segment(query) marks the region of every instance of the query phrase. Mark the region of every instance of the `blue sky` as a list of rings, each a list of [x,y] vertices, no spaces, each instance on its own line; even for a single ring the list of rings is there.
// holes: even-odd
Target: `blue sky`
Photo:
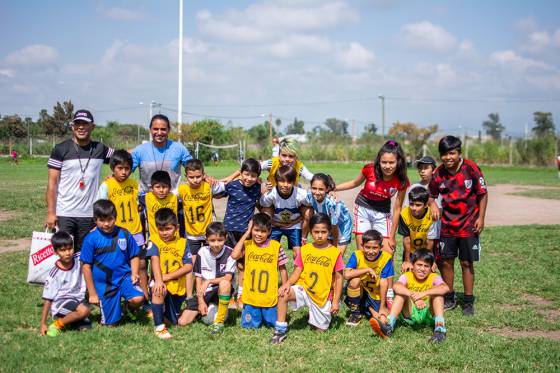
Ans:
[[[550,111],[560,125],[560,1],[502,1],[296,0],[270,0],[266,1],[185,1],[184,44],[184,104],[184,121],[191,121],[205,116],[218,118],[248,127],[262,121],[262,114],[281,118],[285,125],[295,117],[305,121],[309,130],[331,116],[356,121],[358,129],[371,122],[381,125],[380,93],[386,96],[386,128],[396,121],[411,121],[422,126],[437,123],[447,133],[465,131],[474,135],[490,112],[498,112],[509,134],[521,136],[534,111]],[[0,4],[0,35],[0,113],[35,117],[42,108],[51,110],[56,101],[71,99],[78,108],[90,108],[100,125],[109,120],[139,123],[147,123],[147,103],[153,100],[162,103],[162,111],[174,121],[177,117],[178,1],[5,1]]]

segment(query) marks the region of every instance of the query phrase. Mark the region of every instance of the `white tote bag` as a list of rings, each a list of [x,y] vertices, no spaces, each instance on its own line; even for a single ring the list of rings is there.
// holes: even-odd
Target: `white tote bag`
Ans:
[[[49,272],[54,266],[58,258],[53,249],[51,242],[52,233],[46,232],[38,232],[34,231],[33,233],[29,259],[27,282],[37,284],[44,284]]]

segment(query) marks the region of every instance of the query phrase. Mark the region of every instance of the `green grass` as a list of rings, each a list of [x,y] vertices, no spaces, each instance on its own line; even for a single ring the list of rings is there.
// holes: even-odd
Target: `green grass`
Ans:
[[[551,188],[547,189],[536,189],[517,192],[510,194],[524,196],[534,198],[547,199],[560,200],[560,188]]]
[[[353,329],[344,326],[344,314],[335,318],[329,331],[321,334],[308,330],[305,312],[299,311],[291,314],[289,337],[283,345],[274,347],[268,345],[272,330],[245,331],[239,327],[239,313],[229,320],[222,336],[211,336],[205,326],[199,323],[183,328],[171,328],[174,339],[167,342],[156,340],[150,324],[128,324],[112,329],[96,325],[90,333],[67,332],[55,339],[39,336],[41,301],[41,288],[25,284],[26,253],[0,254],[0,291],[2,298],[0,305],[0,359],[3,363],[0,371],[109,371],[118,367],[122,370],[214,371],[371,371],[381,369],[385,371],[503,371],[557,371],[560,367],[560,340],[516,339],[502,337],[489,331],[493,328],[516,330],[560,330],[560,320],[550,321],[537,312],[537,307],[523,298],[524,294],[538,295],[553,302],[546,309],[558,309],[560,305],[560,262],[551,259],[560,256],[560,226],[530,226],[525,227],[490,228],[484,232],[482,262],[476,265],[476,316],[470,319],[462,318],[460,308],[447,313],[448,338],[442,345],[434,346],[426,343],[432,331],[427,328],[416,330],[404,326],[398,327],[392,339],[383,341],[374,336],[366,322]],[[95,309],[93,318],[98,319],[100,313]]]

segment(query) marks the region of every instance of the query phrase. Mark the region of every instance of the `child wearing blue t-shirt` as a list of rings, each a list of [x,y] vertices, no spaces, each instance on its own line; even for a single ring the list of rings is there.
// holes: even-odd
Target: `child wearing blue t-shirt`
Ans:
[[[351,243],[352,229],[352,217],[343,201],[337,201],[327,195],[335,188],[335,184],[331,176],[323,173],[316,173],[311,180],[311,191],[307,195],[308,203],[313,208],[305,217],[307,223],[314,213],[323,213],[330,217],[332,226],[332,236],[331,238],[333,246],[337,246],[343,256],[347,247]],[[309,230],[307,224],[304,224],[302,228],[302,240],[305,244]]]
[[[134,312],[143,304],[144,294],[139,285],[139,248],[131,233],[126,230],[115,225],[117,213],[115,206],[111,201],[102,199],[95,202],[93,206],[93,214],[97,227],[84,238],[80,259],[83,264],[82,270],[89,295],[89,304],[100,305],[101,313],[101,323],[105,325],[114,326],[121,320],[121,297],[127,301],[129,311]]]

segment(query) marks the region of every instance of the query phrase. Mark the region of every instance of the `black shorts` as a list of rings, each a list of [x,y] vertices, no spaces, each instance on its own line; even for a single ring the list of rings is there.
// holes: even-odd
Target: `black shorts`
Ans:
[[[246,232],[234,231],[228,231],[227,234],[226,245],[232,248],[236,248],[234,247],[244,234]],[[241,257],[241,258],[237,260],[238,264],[242,267],[244,266],[244,257]]]
[[[164,304],[165,304],[164,311],[164,317],[168,319],[173,325],[177,325],[181,312],[181,308],[184,301],[186,297],[167,293],[165,297]]]
[[[472,236],[470,237],[440,237],[437,247],[436,257],[443,259],[450,259],[455,258],[458,256],[460,260],[464,261],[475,262],[480,260],[480,252],[481,248],[479,236]]]
[[[219,303],[219,299],[218,294],[219,288],[218,286],[214,286],[211,291],[206,292],[204,296],[204,300],[207,305],[211,303],[217,304]],[[198,311],[198,298],[194,296],[194,300],[188,301],[187,299],[186,305],[186,309],[192,311]]]
[[[139,246],[139,251],[138,258],[142,260],[146,259],[147,249],[148,244],[144,244],[144,245]]]
[[[94,219],[91,217],[73,217],[57,216],[58,222],[58,230],[68,232],[74,239],[74,246],[75,252],[81,251],[82,242],[85,237],[96,225]]]
[[[187,239],[187,241],[191,255],[198,255],[198,253],[201,248],[202,247],[206,245],[206,240],[193,240]]]
[[[77,310],[78,306],[82,304],[87,306],[84,301],[78,301],[69,299],[69,300],[64,302],[57,314],[53,316],[53,319],[57,319],[62,318],[71,313]],[[74,322],[66,326],[69,329],[76,329],[80,330],[87,329],[91,329],[92,324],[89,318],[85,318]]]

